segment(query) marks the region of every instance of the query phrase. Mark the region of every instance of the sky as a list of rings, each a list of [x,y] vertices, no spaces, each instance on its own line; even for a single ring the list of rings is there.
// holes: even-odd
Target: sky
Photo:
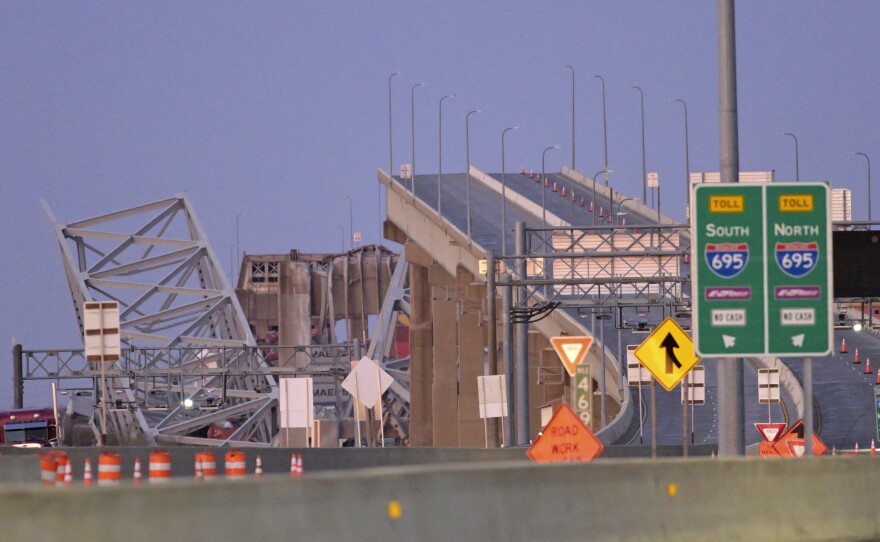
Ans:
[[[501,132],[510,125],[522,128],[506,136],[507,170],[540,169],[542,149],[559,143],[561,150],[547,152],[548,172],[571,164],[571,71],[575,68],[575,167],[589,177],[603,168],[602,90],[597,74],[605,78],[608,156],[612,186],[636,197],[641,193],[640,99],[631,84],[644,88],[647,171],[660,174],[662,211],[683,219],[686,175],[683,107],[674,98],[688,103],[690,171],[719,171],[716,1],[700,0],[427,1],[341,1],[234,2],[217,0],[181,2],[0,2],[0,228],[0,337],[10,341],[0,351],[0,409],[11,406],[11,345],[14,340],[28,349],[79,348],[81,343],[55,237],[38,201],[45,198],[60,221],[68,223],[186,192],[225,268],[234,257],[236,243],[246,253],[333,252],[349,246],[349,220],[367,243],[378,242],[382,212],[376,170],[389,168],[388,77],[392,72],[392,110],[394,169],[412,160],[412,108],[414,103],[416,174],[435,173],[438,166],[438,109],[441,96],[457,95],[443,103],[443,172],[465,171],[465,114],[475,108],[485,112],[470,118],[471,164],[489,173],[501,170]],[[867,167],[858,150],[880,161],[877,100],[880,86],[880,2],[873,0],[738,0],[736,13],[740,170],[775,171],[777,181],[795,180],[794,140],[779,132],[797,134],[801,180],[829,181],[836,187],[854,190],[854,219],[867,219]]]

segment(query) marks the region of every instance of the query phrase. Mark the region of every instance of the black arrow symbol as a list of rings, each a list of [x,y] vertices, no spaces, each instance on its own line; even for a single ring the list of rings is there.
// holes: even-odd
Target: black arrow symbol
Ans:
[[[680,347],[670,332],[668,333],[659,346],[666,349],[666,374],[673,374],[673,364],[680,369],[682,366],[680,362],[677,358],[673,350]]]

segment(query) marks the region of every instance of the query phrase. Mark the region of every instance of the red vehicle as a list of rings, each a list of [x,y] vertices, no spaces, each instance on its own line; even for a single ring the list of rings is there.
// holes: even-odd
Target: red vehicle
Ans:
[[[0,445],[7,445],[19,447],[49,447],[57,444],[57,422],[53,411],[50,407],[42,409],[29,409],[0,412]]]

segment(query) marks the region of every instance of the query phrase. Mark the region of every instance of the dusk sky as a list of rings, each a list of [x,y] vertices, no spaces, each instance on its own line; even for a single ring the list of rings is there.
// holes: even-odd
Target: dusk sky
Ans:
[[[717,12],[713,0],[508,2],[412,1],[267,2],[0,2],[0,254],[0,336],[8,340],[0,355],[0,409],[11,407],[11,346],[13,338],[27,349],[79,348],[81,343],[55,238],[38,200],[45,198],[61,222],[70,222],[187,192],[224,267],[228,267],[236,241],[236,216],[240,214],[240,248],[248,253],[331,252],[348,245],[349,196],[354,203],[353,222],[366,244],[379,242],[380,214],[376,168],[388,169],[388,76],[393,72],[393,124],[395,169],[412,158],[410,102],[412,84],[427,83],[416,91],[416,174],[438,171],[438,99],[454,93],[443,105],[443,168],[446,173],[465,171],[465,113],[476,108],[486,112],[471,118],[471,162],[485,172],[501,171],[501,130],[515,124],[522,128],[506,137],[507,171],[540,167],[542,149],[558,143],[564,148],[547,153],[547,171],[571,164],[571,63],[576,73],[576,167],[591,177],[603,164],[601,74],[606,80],[608,151],[612,186],[635,197],[641,194],[641,146],[638,92],[627,87],[639,84],[645,91],[647,170],[659,172],[664,212],[683,220],[685,191],[684,116],[677,97],[689,104],[690,171],[718,171]],[[834,187],[854,190],[854,219],[868,219],[866,160],[848,152],[863,151],[880,164],[877,93],[880,86],[880,3],[875,0],[799,1],[738,0],[736,13],[741,171],[775,171],[778,181],[795,180],[794,141],[777,133],[793,132],[800,142],[800,180],[830,181]]]

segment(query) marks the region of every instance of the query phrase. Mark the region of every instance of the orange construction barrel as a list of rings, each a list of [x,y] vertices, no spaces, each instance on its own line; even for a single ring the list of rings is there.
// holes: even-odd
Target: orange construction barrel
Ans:
[[[54,486],[56,481],[57,465],[56,459],[53,453],[41,453],[40,456],[41,480],[42,484],[48,486]]]
[[[118,453],[110,451],[108,452],[103,452],[99,455],[98,462],[98,487],[118,485],[121,478],[121,458]]]
[[[169,481],[171,477],[171,454],[166,450],[153,450],[149,456],[149,483],[165,483]]]
[[[69,462],[69,458],[65,452],[58,450],[51,452],[55,457],[56,465],[56,473],[55,484],[57,488],[65,485],[65,478]]]
[[[200,466],[203,478],[206,482],[215,479],[217,473],[216,462],[216,457],[214,453],[205,451],[201,451],[196,454],[196,461]]]
[[[225,455],[225,473],[227,479],[243,479],[246,475],[246,457],[244,453],[234,449],[229,451]]]

